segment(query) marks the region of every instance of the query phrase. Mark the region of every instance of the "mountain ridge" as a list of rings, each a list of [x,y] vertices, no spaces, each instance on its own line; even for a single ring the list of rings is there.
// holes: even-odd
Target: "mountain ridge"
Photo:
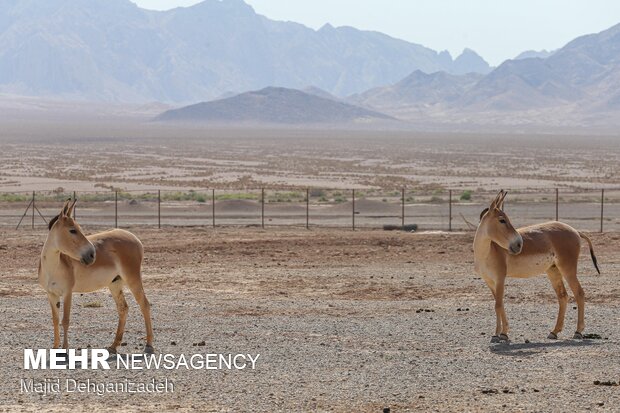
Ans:
[[[57,96],[75,99],[121,102],[153,101],[187,103],[212,99],[229,91],[238,93],[270,86],[297,88],[313,85],[341,97],[396,81],[417,68],[426,72],[465,70],[470,63],[475,70],[486,70],[488,64],[476,54],[467,53],[467,59],[453,60],[449,55],[377,32],[365,31],[345,26],[337,28],[327,24],[317,31],[297,23],[275,21],[256,13],[253,8],[242,0],[206,0],[190,7],[159,11],[141,9],[128,0],[85,1],[81,0],[3,0],[0,21],[0,93],[14,93],[33,96]]]

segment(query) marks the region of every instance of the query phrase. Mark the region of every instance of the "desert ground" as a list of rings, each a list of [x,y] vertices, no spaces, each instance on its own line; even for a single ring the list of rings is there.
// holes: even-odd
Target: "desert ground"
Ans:
[[[545,277],[507,282],[507,310],[511,326],[511,344],[489,344],[495,321],[491,293],[473,271],[471,232],[407,233],[363,230],[272,228],[167,228],[162,230],[138,227],[132,229],[145,244],[144,285],[153,310],[157,353],[231,352],[260,353],[255,371],[90,371],[22,371],[23,347],[43,348],[51,346],[52,334],[48,299],[36,281],[36,261],[47,232],[43,230],[0,230],[0,248],[3,264],[0,270],[1,320],[0,346],[1,376],[0,411],[108,411],[113,408],[128,411],[306,411],[363,412],[442,411],[610,411],[620,404],[619,387],[606,385],[620,382],[619,263],[620,234],[591,234],[603,273],[597,276],[584,246],[578,271],[586,294],[586,331],[601,339],[571,340],[577,318],[573,300],[569,304],[565,330],[557,341],[546,340],[557,313],[556,297]],[[44,397],[19,393],[20,378],[71,377],[86,379],[160,378],[164,375],[174,382],[175,393],[163,395],[57,395]],[[70,333],[71,347],[105,347],[111,343],[117,320],[115,306],[108,292],[75,295]],[[129,298],[130,312],[122,353],[141,352],[144,336],[143,322],[134,300]]]
[[[225,130],[159,125],[143,120],[93,119],[83,123],[67,119],[29,121],[8,117],[0,131],[0,291],[0,365],[0,411],[47,411],[320,411],[523,411],[612,410],[620,404],[619,387],[611,384],[620,382],[619,263],[616,252],[620,246],[620,142],[615,135],[564,135],[513,130],[509,133],[485,134],[402,131],[291,129],[253,129]],[[52,346],[51,316],[46,296],[36,281],[37,260],[47,232],[45,221],[29,212],[22,228],[14,230],[33,192],[37,191],[37,206],[48,220],[74,190],[78,193],[77,217],[88,234],[117,224],[138,234],[145,246],[144,285],[152,305],[157,353],[260,353],[256,370],[228,371],[22,371],[22,349]],[[511,344],[489,344],[496,323],[491,293],[473,271],[472,232],[466,222],[476,224],[479,213],[499,188],[511,189],[506,208],[516,227],[555,218],[555,188],[559,188],[559,218],[591,234],[603,273],[597,276],[584,247],[579,269],[587,300],[586,330],[594,339],[572,340],[577,313],[571,300],[564,331],[557,342],[545,339],[555,322],[558,302],[545,276],[507,283],[507,310],[511,325]],[[65,395],[39,396],[19,392],[21,378],[161,379],[165,376],[175,384],[175,393],[160,395]],[[108,291],[75,296],[69,342],[74,348],[105,347],[111,343],[118,316]],[[143,321],[134,300],[129,298],[130,312],[122,353],[142,352],[144,336]],[[420,225],[417,233],[381,231],[383,224],[399,225],[404,210],[406,223]],[[605,233],[599,233],[601,189],[605,189]],[[263,223],[261,217],[260,188],[266,188]],[[157,228],[158,205],[161,209],[161,229]],[[449,207],[454,219],[449,233]],[[353,216],[358,230],[351,231]],[[311,218],[306,230],[306,210]]]

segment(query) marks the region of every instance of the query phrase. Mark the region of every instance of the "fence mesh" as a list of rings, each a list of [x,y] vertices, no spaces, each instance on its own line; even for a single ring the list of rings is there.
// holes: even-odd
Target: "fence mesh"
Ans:
[[[41,227],[60,211],[64,201],[75,196],[79,199],[76,209],[76,216],[81,225],[99,227],[160,226],[272,226],[370,228],[396,227],[415,224],[419,230],[471,230],[478,222],[480,213],[494,197],[497,192],[480,190],[435,190],[358,188],[354,189],[259,189],[238,190],[204,190],[176,191],[172,190],[64,192],[53,191],[19,192],[0,192],[0,227]],[[620,231],[620,188],[577,190],[548,188],[550,189],[509,191],[505,209],[516,227],[558,219],[580,230],[589,231]]]

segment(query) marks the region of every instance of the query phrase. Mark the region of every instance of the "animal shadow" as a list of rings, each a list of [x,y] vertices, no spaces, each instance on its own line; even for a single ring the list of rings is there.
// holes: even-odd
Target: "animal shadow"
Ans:
[[[491,344],[489,348],[492,353],[505,356],[522,357],[528,357],[538,354],[542,351],[555,348],[573,348],[599,346],[603,344],[603,343],[588,339],[579,340],[569,339],[564,340],[560,340],[540,342],[520,343],[503,343]]]

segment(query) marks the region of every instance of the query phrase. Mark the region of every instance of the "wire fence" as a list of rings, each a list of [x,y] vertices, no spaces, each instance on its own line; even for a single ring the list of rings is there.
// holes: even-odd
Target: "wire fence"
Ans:
[[[68,192],[64,191],[0,192],[0,227],[34,228],[46,226],[48,221],[59,212],[66,199],[77,197],[76,218],[81,225],[97,227],[163,226],[241,226],[268,227],[273,226],[364,228],[405,229],[456,231],[471,230],[477,224],[481,210],[489,204],[497,192],[481,190],[444,190],[426,191],[407,188],[389,190],[372,188],[364,189],[260,189],[230,190],[213,189],[182,191],[161,190],[147,191],[116,191]],[[505,209],[516,227],[552,220],[560,220],[584,231],[620,231],[620,189],[613,188],[581,190],[551,188],[545,190],[509,191]]]

